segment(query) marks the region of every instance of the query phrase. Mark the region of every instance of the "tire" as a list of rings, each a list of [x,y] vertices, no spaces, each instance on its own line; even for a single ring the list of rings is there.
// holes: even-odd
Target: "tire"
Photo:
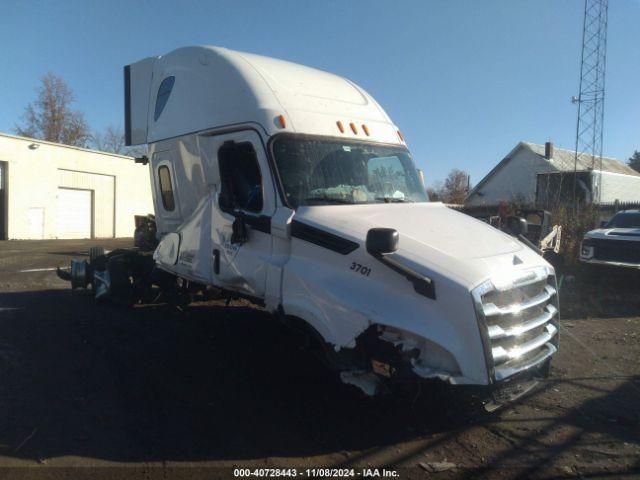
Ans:
[[[103,256],[105,253],[104,247],[100,246],[95,246],[90,248],[89,253],[89,264],[94,263],[95,260],[99,257]]]

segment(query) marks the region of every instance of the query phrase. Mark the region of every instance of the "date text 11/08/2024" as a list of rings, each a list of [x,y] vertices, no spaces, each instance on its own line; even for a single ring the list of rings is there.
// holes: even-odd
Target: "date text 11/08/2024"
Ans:
[[[265,478],[274,477],[288,477],[293,478],[297,477],[318,478],[360,477],[363,478],[399,478],[398,471],[390,469],[368,468],[359,469],[345,468],[318,468],[302,469],[286,468],[278,469],[274,468],[246,469],[238,468],[234,470],[234,477],[261,477]]]

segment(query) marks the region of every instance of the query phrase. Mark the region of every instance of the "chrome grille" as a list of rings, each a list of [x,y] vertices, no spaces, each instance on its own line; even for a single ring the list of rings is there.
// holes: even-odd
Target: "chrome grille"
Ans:
[[[555,277],[552,272],[545,267],[524,272],[508,286],[496,287],[492,282],[486,282],[473,294],[476,305],[487,352],[489,366],[496,380],[502,380],[514,374],[538,365],[557,351],[558,316],[558,298]]]

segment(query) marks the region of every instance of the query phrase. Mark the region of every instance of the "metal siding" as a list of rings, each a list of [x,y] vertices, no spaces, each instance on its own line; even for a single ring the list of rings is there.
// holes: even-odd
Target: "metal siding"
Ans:
[[[612,203],[616,201],[623,202],[635,202],[640,201],[640,176],[635,176],[606,172],[592,171],[594,182],[600,184],[601,194],[599,199],[600,203]]]
[[[59,169],[59,187],[88,190],[94,191],[94,209],[93,213],[94,225],[94,236],[97,238],[110,238],[114,237],[114,230],[115,180],[113,176],[76,171]]]

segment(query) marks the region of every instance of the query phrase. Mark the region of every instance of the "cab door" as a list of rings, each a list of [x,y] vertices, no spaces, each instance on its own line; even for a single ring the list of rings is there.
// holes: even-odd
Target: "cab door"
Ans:
[[[243,131],[230,134],[217,136],[208,143],[217,152],[212,156],[216,161],[219,174],[212,212],[213,272],[213,283],[225,288],[263,299],[265,294],[268,266],[272,252],[271,219],[275,211],[275,188],[262,142],[256,131]]]

